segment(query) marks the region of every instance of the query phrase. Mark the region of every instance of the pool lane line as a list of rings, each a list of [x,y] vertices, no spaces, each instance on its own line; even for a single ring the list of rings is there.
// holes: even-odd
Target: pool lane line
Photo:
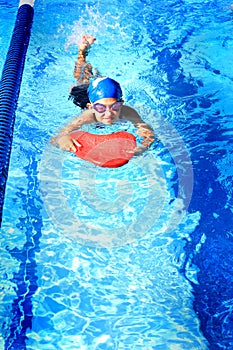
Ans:
[[[10,44],[3,69],[0,84],[0,227],[2,222],[2,215],[5,195],[5,191],[8,174],[14,127],[15,119],[15,114],[22,78],[27,50],[29,43],[34,13],[33,4],[34,6],[34,0],[21,0],[19,6]]]
[[[18,222],[17,226],[25,235],[25,240],[24,244],[17,245],[14,247],[5,246],[12,259],[18,261],[18,267],[14,272],[12,277],[8,277],[14,286],[15,296],[12,301],[8,305],[9,312],[6,316],[6,321],[2,326],[4,337],[4,350],[25,350],[34,344],[33,337],[30,332],[34,333],[33,326],[34,321],[37,327],[38,318],[34,314],[35,304],[33,306],[34,296],[38,288],[38,278],[36,257],[36,253],[40,251],[40,240],[42,233],[43,222],[41,212],[43,204],[41,199],[36,195],[39,191],[38,164],[34,153],[29,151],[30,161],[25,167],[26,178],[28,182],[26,191],[18,191],[21,201],[23,209],[25,213]]]

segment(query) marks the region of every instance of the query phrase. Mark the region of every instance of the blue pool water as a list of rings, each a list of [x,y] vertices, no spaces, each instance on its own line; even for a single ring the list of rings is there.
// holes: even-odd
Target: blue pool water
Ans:
[[[233,290],[232,195],[232,78],[233,15],[226,1],[167,1],[156,4],[150,1],[103,2],[42,0],[35,5],[35,15],[17,110],[14,138],[1,233],[1,296],[0,309],[1,327],[0,348],[5,349],[27,350],[126,349],[190,349],[233,349],[232,294]],[[98,37],[87,58],[103,73],[116,78],[122,84],[125,102],[138,110],[144,119],[154,127],[161,140],[158,146],[119,169],[101,169],[58,150],[48,144],[49,138],[73,115],[80,112],[68,99],[69,88],[74,82],[72,74],[77,52],[77,43],[83,31]],[[4,63],[17,11],[16,3],[9,1],[0,1],[1,68]],[[126,130],[134,132],[128,124]]]

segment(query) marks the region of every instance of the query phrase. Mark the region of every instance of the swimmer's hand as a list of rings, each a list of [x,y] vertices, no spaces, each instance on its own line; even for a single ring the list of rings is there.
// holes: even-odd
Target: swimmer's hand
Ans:
[[[76,140],[71,137],[72,136],[66,135],[61,135],[57,137],[51,139],[51,143],[58,147],[62,150],[72,152],[76,153],[75,152],[77,151],[77,147],[82,147],[82,145]]]
[[[142,154],[143,153],[147,150],[147,147],[141,146],[139,146],[133,149],[135,150],[132,151],[128,151],[128,153],[134,155],[132,156],[137,156]]]
[[[142,145],[146,147],[147,148],[154,142],[156,138],[153,130],[150,126],[145,123],[138,123],[137,126],[138,129],[136,133],[137,133],[139,137],[142,137],[142,142],[141,140]]]
[[[134,156],[137,156],[142,154],[146,151],[147,151],[148,148],[143,146],[139,146],[141,147],[136,147],[134,150]]]

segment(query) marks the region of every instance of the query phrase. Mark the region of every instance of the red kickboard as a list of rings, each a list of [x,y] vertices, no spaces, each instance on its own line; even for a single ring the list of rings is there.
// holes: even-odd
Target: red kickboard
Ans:
[[[102,167],[107,167],[112,168],[119,167],[125,164],[132,158],[134,154],[133,152],[136,146],[136,140],[135,136],[129,133],[124,131],[116,132],[112,134],[101,135],[97,134],[93,134],[79,130],[71,133],[70,134],[71,137],[79,142],[83,146],[79,147],[76,147],[76,156],[90,162]]]

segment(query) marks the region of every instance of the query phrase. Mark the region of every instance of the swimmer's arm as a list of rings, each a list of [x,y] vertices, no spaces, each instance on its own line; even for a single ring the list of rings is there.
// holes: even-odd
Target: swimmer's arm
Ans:
[[[80,117],[78,117],[74,118],[71,122],[59,131],[57,136],[51,138],[50,141],[53,145],[58,147],[63,150],[76,152],[76,147],[80,147],[81,145],[68,134],[72,132],[73,131],[79,129],[82,125],[86,124],[90,124],[94,122],[94,120],[93,113],[88,110],[85,110]]]
[[[154,142],[156,138],[152,127],[146,123],[134,109],[128,106],[123,105],[122,110],[122,114],[125,119],[131,122],[135,125],[138,130],[137,129],[137,133],[141,138],[142,136],[142,144],[145,148],[146,149]]]
[[[58,136],[58,137],[61,135],[66,135],[75,130],[79,129],[82,125],[94,123],[94,119],[93,112],[89,110],[85,110],[79,117],[75,117],[72,121],[59,131]]]

